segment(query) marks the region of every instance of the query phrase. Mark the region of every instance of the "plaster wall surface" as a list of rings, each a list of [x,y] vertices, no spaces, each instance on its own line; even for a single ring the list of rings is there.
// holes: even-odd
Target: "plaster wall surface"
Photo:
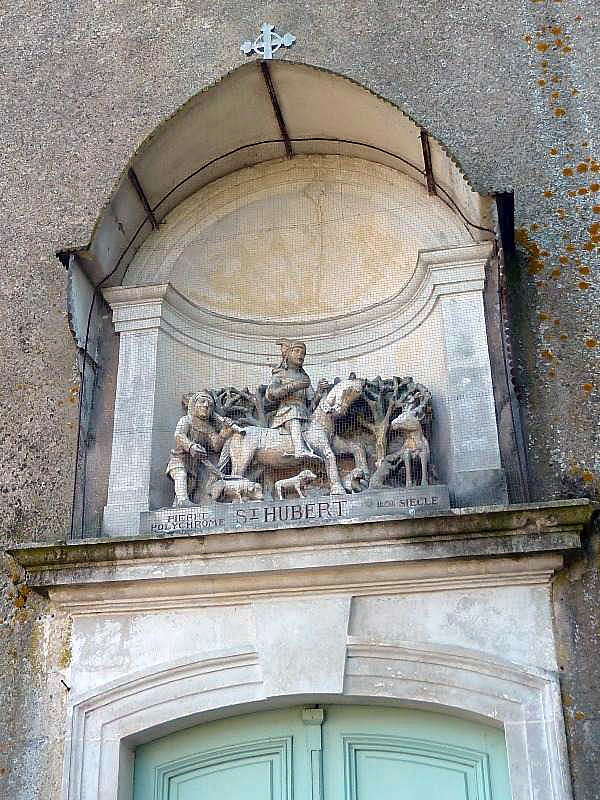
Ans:
[[[209,185],[178,206],[142,246],[125,274],[123,286],[170,283],[196,304],[219,315],[270,322],[298,322],[336,318],[346,318],[366,307],[379,305],[406,287],[415,271],[419,250],[472,244],[474,240],[459,216],[439,198],[430,198],[425,188],[399,171],[359,159],[320,155],[269,162],[235,172]]]
[[[478,189],[515,189],[517,227],[524,257],[514,285],[513,312],[520,358],[519,382],[527,421],[533,497],[547,498],[562,491],[561,475],[584,476],[579,492],[593,492],[598,473],[598,269],[591,227],[598,218],[595,183],[600,155],[594,124],[600,114],[596,61],[599,22],[595,0],[558,2],[522,0],[365,4],[197,2],[96,4],[87,1],[61,6],[41,0],[18,0],[3,8],[0,29],[3,81],[0,150],[2,157],[0,242],[4,259],[0,285],[3,313],[0,322],[0,463],[3,542],[64,538],[69,524],[78,387],[74,351],[65,316],[65,275],[53,255],[57,248],[84,244],[115,180],[135,147],[180,104],[242,62],[238,47],[266,18],[296,34],[298,44],[284,56],[345,74],[407,109],[454,153]],[[23,574],[3,560],[0,656],[0,735],[6,793],[20,800],[52,796],[64,688],[53,671],[60,660],[68,660],[68,631],[44,602],[27,593]],[[563,594],[571,610],[562,616],[565,670],[572,676],[572,697],[589,718],[598,718],[589,693],[582,693],[598,651],[585,629],[595,613],[594,560]],[[599,782],[588,750],[600,741],[592,722],[572,717],[573,757],[579,765],[576,800],[597,799]],[[43,644],[48,630],[53,632],[47,661]]]
[[[556,671],[556,663],[548,587],[513,586],[444,592],[350,598],[344,595],[334,598],[324,596],[258,601],[220,608],[215,606],[187,611],[94,615],[75,617],[72,631],[71,690],[78,696],[96,692],[105,685],[168,662],[206,658],[214,651],[251,645],[258,651],[264,673],[278,683],[268,692],[274,695],[290,693],[281,686],[302,683],[309,694],[318,683],[320,674],[339,673],[342,667],[325,667],[322,660],[340,649],[333,644],[339,639],[342,651],[348,636],[375,643],[400,644],[410,642],[462,648],[524,666]],[[519,613],[524,606],[530,609],[531,616]]]
[[[69,798],[110,796],[117,769],[123,770],[122,758],[115,762],[119,737],[134,734],[138,742],[190,724],[212,710],[214,717],[234,712],[248,702],[285,705],[295,699],[344,698],[363,695],[362,701],[394,702],[443,703],[456,714],[479,713],[493,725],[501,721],[507,737],[513,791],[517,797],[568,798],[568,772],[561,743],[562,731],[549,600],[548,584],[394,596],[353,597],[348,594],[315,594],[307,587],[301,597],[257,599],[225,609],[215,606],[171,613],[129,613],[75,617],[73,627],[73,657],[70,667],[72,702],[66,724],[70,756]],[[190,677],[195,664],[223,662],[237,652],[256,659],[244,678],[232,675],[214,699],[211,694],[219,685],[215,666],[200,682],[201,702],[192,700],[192,683],[182,686],[175,710],[167,711],[166,687],[161,690],[162,699],[144,698],[152,682],[179,670]],[[352,653],[377,653],[376,658],[409,658],[403,665],[379,664],[383,674],[369,693],[363,680],[374,670],[359,666]],[[514,687],[506,704],[500,697],[507,674],[521,674],[524,686],[544,685],[543,695],[517,698]],[[463,661],[472,675],[471,704],[463,699],[451,669]],[[526,748],[536,750],[536,763],[549,765],[549,771],[534,767],[520,774]],[[531,622],[516,611],[525,603],[536,612],[536,638],[532,637]],[[99,720],[112,701],[102,700],[124,694],[113,719]],[[487,638],[480,630],[482,620],[497,635]],[[549,701],[540,723],[539,699]],[[412,696],[410,688],[423,680],[424,688]],[[540,725],[546,726],[545,739],[534,733]],[[96,795],[95,775],[99,775],[100,795]],[[531,740],[524,750],[520,739],[524,736]]]

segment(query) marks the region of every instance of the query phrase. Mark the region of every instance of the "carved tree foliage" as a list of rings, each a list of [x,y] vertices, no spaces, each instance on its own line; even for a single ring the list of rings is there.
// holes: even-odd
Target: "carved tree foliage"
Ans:
[[[346,419],[341,421],[340,432],[344,437],[344,429],[348,432],[362,428],[367,434],[374,449],[376,463],[380,463],[388,453],[390,424],[394,418],[405,411],[412,410],[422,423],[425,434],[429,439],[431,431],[431,394],[425,386],[414,381],[412,377],[404,378],[396,377],[386,378],[378,377],[366,381],[362,396],[354,405]],[[215,412],[222,417],[229,417],[241,426],[269,427],[273,408],[265,398],[266,386],[260,385],[255,393],[247,387],[241,390],[231,386],[210,391],[215,402]],[[317,384],[315,406],[340,378],[330,381],[323,379]],[[186,412],[190,393],[185,393],[182,398],[182,404]]]
[[[268,419],[265,407],[266,402],[265,397],[266,386],[260,385],[255,393],[251,392],[248,387],[240,391],[234,387],[225,387],[214,392],[215,402],[215,409],[218,414],[231,418],[238,424],[262,427],[268,427]]]
[[[388,452],[389,431],[392,420],[401,413],[411,410],[429,429],[431,414],[431,394],[427,388],[410,378],[402,378],[396,377],[383,379],[379,376],[366,382],[362,397],[362,408],[358,414],[358,422],[374,439],[376,461],[378,464],[384,459]]]

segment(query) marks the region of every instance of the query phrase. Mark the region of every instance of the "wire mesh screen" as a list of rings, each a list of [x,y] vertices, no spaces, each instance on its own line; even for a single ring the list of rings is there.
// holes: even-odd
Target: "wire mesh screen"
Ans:
[[[163,316],[158,337],[148,330],[122,334],[113,459],[124,463],[111,470],[112,499],[125,498],[119,490],[132,463],[148,472],[148,507],[276,499],[295,492],[300,496],[425,486],[447,481],[451,470],[497,467],[498,451],[481,294],[453,295],[442,306],[414,280],[418,252],[473,244],[461,221],[437,198],[428,196],[423,187],[392,169],[349,158],[308,156],[247,169],[212,184],[180,205],[139,251],[127,274],[128,285],[169,282],[193,309],[188,315],[181,305]],[[146,430],[140,433],[136,408],[146,403]],[[390,315],[390,298],[395,298],[397,315]]]

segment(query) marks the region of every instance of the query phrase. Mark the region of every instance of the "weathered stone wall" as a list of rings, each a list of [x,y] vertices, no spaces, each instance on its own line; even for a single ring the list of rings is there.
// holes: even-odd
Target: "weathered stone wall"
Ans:
[[[600,650],[600,613],[598,605],[600,586],[600,520],[596,519],[587,532],[582,553],[571,562],[554,581],[554,610],[559,670],[575,800],[597,800],[600,796],[598,781],[598,754],[600,738],[600,700],[598,689],[600,678],[600,663],[597,655]]]
[[[407,109],[454,153],[478,190],[514,187],[519,241],[524,253],[520,274],[513,276],[513,305],[534,499],[561,493],[561,475],[578,474],[591,487],[599,470],[598,310],[600,297],[596,252],[600,218],[600,147],[593,127],[599,113],[598,82],[594,72],[599,22],[595,0],[469,0],[462,2],[295,3],[174,2],[54,4],[40,0],[16,0],[1,10],[0,31],[3,86],[0,128],[3,269],[0,275],[2,314],[0,321],[0,478],[2,485],[1,540],[64,539],[69,522],[77,416],[75,355],[65,319],[65,274],[53,254],[57,248],[85,244],[99,210],[131,153],[155,126],[190,96],[242,63],[238,41],[255,33],[265,18],[296,34],[298,44],[284,56],[345,74]],[[0,697],[0,774],[9,796],[21,799],[57,796],[62,705],[54,682],[69,658],[61,643],[67,633],[43,602],[26,594],[19,576],[8,574],[2,585],[0,668],[5,679]],[[576,581],[564,596],[571,610],[565,617],[565,646],[581,675],[593,675],[591,639],[569,650],[589,607],[580,601]],[[572,728],[577,800],[596,797],[598,759],[578,767],[598,738],[590,724]],[[585,706],[581,679],[569,689],[575,707]],[[590,561],[586,581],[593,585],[596,566]]]

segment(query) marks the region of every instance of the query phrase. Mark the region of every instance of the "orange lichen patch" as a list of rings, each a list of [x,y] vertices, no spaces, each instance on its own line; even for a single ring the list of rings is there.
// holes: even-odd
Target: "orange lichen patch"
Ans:
[[[556,375],[556,371],[554,367],[550,367],[547,372],[547,376],[550,378],[554,378]]]
[[[575,87],[571,89],[571,96],[575,97],[576,96],[579,94],[579,90]]]
[[[590,349],[591,349],[595,348],[598,344],[597,340],[593,338],[590,338],[585,340],[585,346]]]
[[[591,192],[598,192],[600,189],[600,184],[599,184],[595,182],[590,184],[589,188]]]
[[[600,205],[596,205],[592,206],[592,212],[595,214],[600,214]]]
[[[538,79],[537,82],[538,85],[542,87],[546,85],[546,83],[545,79]]]
[[[523,40],[528,43],[532,43],[532,39],[531,35],[527,34],[528,35],[523,36]]]
[[[566,109],[562,107],[556,107],[553,111],[554,115],[557,117],[562,117],[566,115]]]
[[[582,248],[588,252],[592,252],[594,249],[595,245],[593,241],[592,240],[588,240],[583,244]]]
[[[576,171],[579,173],[583,173],[587,172],[589,168],[587,163],[583,162],[580,162],[576,167]]]
[[[574,172],[572,168],[570,167],[566,167],[562,169],[562,174],[567,177],[573,176]]]
[[[560,219],[564,219],[565,217],[566,212],[565,211],[563,208],[558,208],[557,210],[556,208],[556,213],[559,218]]]
[[[577,194],[580,195],[585,195],[589,192],[588,191],[587,187],[581,187],[577,190]]]
[[[567,196],[572,197],[576,197],[577,195],[577,191],[575,190],[571,190],[567,192]]]
[[[546,313],[542,312],[541,311],[538,315],[539,320],[541,321],[545,321],[549,319],[549,317]]]
[[[560,97],[560,92],[555,90],[556,91],[552,91],[550,95],[550,100],[553,101],[558,100]]]
[[[558,83],[562,80],[561,79],[559,75],[554,74],[554,75],[551,76],[551,81],[554,83]]]
[[[600,170],[600,164],[594,161],[593,160],[590,168],[592,172],[599,172]]]
[[[569,258],[565,256],[560,256],[559,259],[559,263],[563,265],[567,265],[569,262]]]
[[[589,267],[585,266],[580,266],[579,265],[578,270],[581,275],[590,275],[591,271]]]
[[[551,277],[556,278],[560,277],[561,273],[561,270],[558,268],[554,268],[551,273]]]
[[[554,319],[553,322],[554,325],[558,327],[559,325],[560,327],[560,319]]]
[[[572,52],[572,48],[571,47],[567,45],[568,46],[563,47],[561,52],[565,54]]]
[[[542,69],[546,70],[548,67],[549,63],[547,60],[543,60],[540,62]]]
[[[528,274],[534,275],[542,271],[544,267],[544,263],[541,258],[541,251],[537,243],[530,239],[528,231],[524,228],[518,228],[515,233],[516,242],[529,254],[528,263]],[[535,223],[530,227],[537,230],[540,226]]]
[[[555,46],[560,48],[561,47],[563,46],[563,40],[559,38],[558,38],[554,40],[554,42]]]
[[[543,359],[547,361],[552,361],[555,357],[552,351],[548,349],[544,349],[546,350],[542,350],[540,354]]]
[[[560,340],[564,341],[568,340],[569,337],[568,336],[566,333],[561,333],[559,337],[560,339]]]
[[[584,392],[589,393],[594,389],[593,384],[589,382],[586,382],[582,384],[582,388]]]
[[[595,236],[600,233],[600,222],[593,222],[587,229],[587,230],[590,235],[591,236]]]
[[[546,190],[543,192],[543,196],[546,198],[550,198],[554,196],[554,192],[550,190]]]
[[[587,282],[585,281],[580,281],[578,284],[578,288],[582,289],[583,290],[587,289],[591,285]]]
[[[534,223],[530,225],[530,230],[535,232],[535,231],[539,230],[539,226],[540,227],[538,223]]]
[[[553,35],[557,36],[561,34],[562,30],[560,26],[551,26],[550,29]]]
[[[538,42],[536,45],[536,49],[540,52],[544,52],[548,50],[549,49],[549,45],[547,43],[543,42]]]
[[[565,251],[571,253],[575,252],[575,245],[574,245],[571,243],[570,243],[565,246]]]
[[[549,151],[549,155],[554,156],[558,155],[558,149],[555,147],[550,147],[548,153]]]

